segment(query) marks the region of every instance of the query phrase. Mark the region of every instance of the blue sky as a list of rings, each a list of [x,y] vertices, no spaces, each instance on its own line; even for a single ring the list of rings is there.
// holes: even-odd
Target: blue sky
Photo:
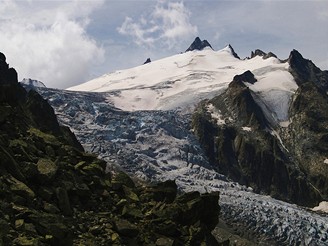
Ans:
[[[226,44],[231,44],[240,57],[244,58],[257,48],[267,52],[271,51],[284,60],[292,49],[296,49],[322,69],[328,70],[328,1],[268,0],[221,1],[217,0],[187,0],[183,1],[153,0],[144,1],[134,0],[48,0],[0,0],[0,49],[7,57],[7,61],[18,71],[20,80],[26,77],[41,80],[49,87],[64,88],[84,82],[108,72],[140,65],[149,57],[154,60],[185,51],[196,36],[209,41],[215,50],[222,49]]]

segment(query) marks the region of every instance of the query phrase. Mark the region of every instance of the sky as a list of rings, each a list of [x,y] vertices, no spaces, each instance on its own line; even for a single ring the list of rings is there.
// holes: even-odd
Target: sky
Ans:
[[[154,60],[184,52],[196,37],[208,40],[214,50],[219,50],[230,44],[241,58],[249,57],[252,50],[259,49],[272,52],[282,59],[288,58],[290,51],[296,49],[306,58],[310,59],[323,70],[328,70],[328,0],[229,0],[126,0],[0,0],[0,51],[6,55],[8,64],[17,70],[20,79],[30,78],[42,81],[47,87],[64,89],[84,82],[107,73],[140,65],[149,57]]]

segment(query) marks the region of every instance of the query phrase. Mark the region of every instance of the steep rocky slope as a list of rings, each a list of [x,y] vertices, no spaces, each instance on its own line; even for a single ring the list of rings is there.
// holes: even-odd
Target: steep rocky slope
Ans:
[[[253,89],[257,83],[257,76],[248,71],[240,75],[236,75],[225,91],[213,99],[201,102],[193,116],[193,127],[212,163],[217,165],[219,172],[227,175],[242,184],[253,187],[255,191],[269,194],[273,197],[308,206],[313,206],[322,200],[327,199],[328,166],[327,162],[328,151],[327,144],[328,120],[327,116],[328,98],[326,93],[328,77],[326,71],[321,71],[310,61],[303,58],[296,50],[292,51],[288,60],[290,72],[294,77],[299,89],[287,100],[282,97],[278,93],[272,94],[274,100],[266,100],[266,95]],[[279,103],[285,103],[289,109],[287,113],[282,114]],[[261,55],[264,60],[268,58],[265,53],[258,51],[251,56]],[[275,112],[270,110],[273,106],[269,103],[277,104]]]
[[[136,183],[124,173],[113,169],[110,173],[104,172],[108,164],[92,155],[84,152],[82,147],[68,128],[59,125],[52,107],[34,90],[27,92],[18,84],[16,71],[8,66],[4,55],[0,53],[0,219],[0,245],[201,245],[219,245],[211,234],[218,221],[218,193],[202,194],[198,192],[187,193],[177,197],[177,185],[172,181],[150,185]]]

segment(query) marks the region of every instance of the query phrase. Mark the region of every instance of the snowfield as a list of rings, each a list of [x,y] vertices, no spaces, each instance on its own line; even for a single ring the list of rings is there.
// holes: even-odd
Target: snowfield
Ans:
[[[147,110],[173,110],[178,108],[185,112],[191,112],[197,103],[203,99],[210,99],[222,92],[233,79],[235,75],[243,73],[249,69],[255,76],[258,81],[252,85],[246,83],[249,88],[261,98],[264,104],[263,109],[271,112],[274,119],[278,122],[285,122],[288,117],[288,107],[292,94],[296,91],[297,86],[292,76],[288,71],[289,63],[282,63],[279,59],[272,57],[267,59],[257,56],[251,59],[240,60],[233,56],[231,48],[228,46],[223,49],[218,51],[207,48],[201,51],[193,51],[180,54],[169,57],[133,68],[110,73],[77,86],[68,88],[68,90],[76,91],[99,92],[109,92],[108,98],[116,107],[126,111]]]
[[[328,245],[328,218],[326,214],[317,212],[292,204],[276,200],[268,196],[253,193],[252,189],[231,181],[217,172],[216,168],[210,165],[198,141],[190,129],[191,112],[202,99],[209,99],[224,91],[235,75],[250,70],[258,81],[253,84],[246,84],[252,91],[257,101],[273,125],[287,126],[289,124],[288,107],[293,94],[298,88],[292,76],[288,71],[289,65],[273,57],[264,60],[258,56],[251,59],[239,60],[232,55],[232,50],[228,47],[218,51],[207,49],[185,53],[166,58],[133,68],[110,73],[80,85],[70,88],[66,91],[42,88],[37,89],[53,106],[60,122],[70,127],[86,150],[95,153],[109,163],[108,168],[115,163],[125,170],[143,179],[153,181],[174,179],[181,191],[220,191],[221,217],[233,224],[252,230],[270,240],[276,241],[278,245]],[[210,104],[207,109],[218,124],[225,124],[226,119]],[[244,127],[245,134],[252,134],[252,128]],[[322,208],[327,204],[321,204]]]

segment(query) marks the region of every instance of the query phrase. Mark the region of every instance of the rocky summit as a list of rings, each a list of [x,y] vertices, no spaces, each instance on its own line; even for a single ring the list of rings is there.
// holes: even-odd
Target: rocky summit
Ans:
[[[218,222],[219,208],[218,204],[219,192],[201,194],[197,192],[178,194],[177,187],[174,181],[150,184],[145,183],[132,178],[115,167],[115,163],[107,163],[93,155],[86,153],[69,128],[60,125],[51,106],[34,89],[27,92],[17,81],[17,73],[13,68],[9,68],[4,55],[0,52],[0,220],[0,245],[219,245],[211,233]]]
[[[267,193],[276,198],[307,206],[313,206],[328,198],[327,186],[328,176],[328,167],[325,161],[328,154],[327,139],[328,125],[327,114],[328,100],[326,92],[328,83],[327,71],[322,71],[309,60],[303,58],[298,51],[293,50],[288,60],[290,72],[294,77],[298,87],[288,106],[289,118],[285,124],[278,124],[272,119],[265,103],[260,101],[261,96],[254,93],[249,87],[256,86],[257,82],[252,73],[248,71],[240,75],[236,75],[226,91],[212,99],[201,102],[193,116],[193,126],[211,161],[217,165],[220,172],[243,184],[253,187],[255,191]],[[267,60],[271,56],[257,49],[251,56],[260,56]]]
[[[198,37],[195,38],[195,39],[189,47],[185,52],[196,50],[202,50],[206,47],[208,47],[212,49],[212,47],[207,40],[203,40],[203,41]]]

